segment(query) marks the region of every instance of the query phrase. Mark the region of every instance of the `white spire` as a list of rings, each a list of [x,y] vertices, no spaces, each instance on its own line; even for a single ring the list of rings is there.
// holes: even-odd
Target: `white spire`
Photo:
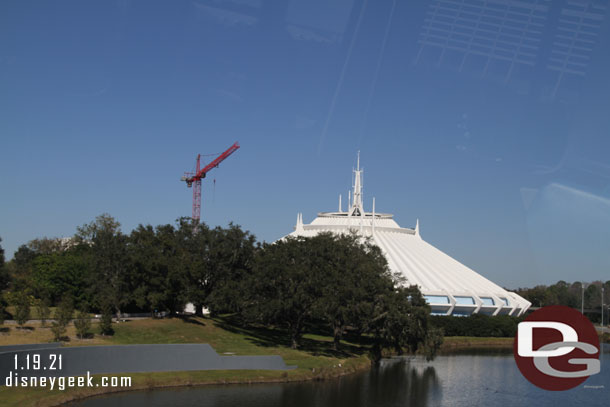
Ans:
[[[373,197],[372,214],[372,234],[374,237],[375,229],[375,197]]]
[[[354,171],[354,175],[353,196],[353,202],[350,208],[350,215],[354,215],[363,214],[364,210],[362,200],[362,174],[363,172],[360,168],[360,151],[358,151],[357,162],[357,167]]]
[[[297,220],[295,228],[295,232],[300,233],[302,233],[304,230],[303,226],[302,213],[298,213],[297,216]]]
[[[416,220],[415,232],[415,236],[420,237],[421,239],[419,228],[419,219]]]
[[[338,210],[341,214],[342,210],[341,193],[339,196],[339,210]]]
[[[351,209],[351,191],[348,190],[348,213]]]
[[[364,211],[360,211],[360,234],[364,236],[364,234],[362,229],[364,226]]]

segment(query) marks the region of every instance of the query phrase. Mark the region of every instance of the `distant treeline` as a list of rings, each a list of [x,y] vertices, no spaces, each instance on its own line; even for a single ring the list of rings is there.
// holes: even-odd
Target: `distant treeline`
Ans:
[[[122,233],[118,222],[109,215],[100,215],[95,221],[78,228],[73,239],[37,239],[19,247],[12,260],[5,264],[3,254],[0,260],[0,293],[5,292],[0,300],[0,314],[10,300],[24,313],[25,303],[53,305],[72,303],[77,309],[93,312],[168,312],[171,316],[181,312],[191,302],[200,316],[204,306],[213,314],[232,314],[245,322],[285,328],[294,347],[298,347],[303,335],[314,326],[325,326],[334,338],[336,348],[345,333],[370,341],[374,355],[378,357],[384,349],[425,353],[431,357],[442,342],[442,332],[430,326],[430,310],[417,286],[403,287],[399,278],[390,273],[386,260],[378,247],[353,235],[322,234],[311,238],[287,238],[272,244],[259,244],[253,235],[236,225],[215,228],[183,218],[174,225],[140,225],[129,234]]]
[[[539,285],[532,288],[520,288],[514,291],[521,296],[531,302],[533,307],[540,307],[552,305],[562,305],[574,308],[580,310],[583,305],[583,297],[585,313],[592,322],[601,322],[602,290],[602,286],[604,293],[604,320],[607,321],[608,313],[608,306],[610,306],[610,279],[604,283],[600,281],[595,281],[591,283],[584,283],[584,298],[583,295],[583,282],[568,283],[564,281],[560,281],[550,286],[543,285]]]

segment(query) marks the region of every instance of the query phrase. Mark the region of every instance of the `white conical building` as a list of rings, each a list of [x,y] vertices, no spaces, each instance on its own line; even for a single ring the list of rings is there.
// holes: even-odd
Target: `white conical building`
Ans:
[[[400,227],[393,219],[393,214],[376,213],[374,198],[372,212],[366,212],[363,207],[362,188],[362,171],[360,167],[358,153],[358,163],[354,173],[353,191],[348,196],[348,210],[343,212],[339,196],[339,210],[335,212],[322,212],[309,224],[304,224],[302,214],[298,214],[295,230],[290,236],[313,236],[322,232],[345,233],[357,233],[363,236],[369,236],[384,253],[392,271],[400,273],[406,280],[406,285],[417,284],[433,310],[432,314],[443,315],[468,315],[476,313],[491,315],[522,315],[532,304],[518,295],[502,288],[423,240],[420,235],[419,220],[414,229]]]

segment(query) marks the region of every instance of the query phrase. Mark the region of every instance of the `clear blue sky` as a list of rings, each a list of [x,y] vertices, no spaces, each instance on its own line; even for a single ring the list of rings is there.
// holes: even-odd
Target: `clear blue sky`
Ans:
[[[309,223],[319,211],[336,210],[339,192],[346,196],[357,151],[361,149],[366,207],[375,195],[378,211],[392,212],[401,226],[413,227],[419,217],[423,238],[499,284],[512,288],[556,281],[610,279],[610,65],[610,33],[605,2],[592,2],[587,10],[578,10],[561,1],[538,1],[539,8],[487,8],[475,2],[460,7],[456,1],[409,2],[345,0],[239,0],[55,2],[21,0],[0,2],[0,235],[9,259],[18,246],[36,237],[72,236],[76,227],[107,211],[119,220],[127,233],[140,223],[170,223],[191,213],[191,192],[178,178],[193,167],[196,154],[217,153],[238,140],[243,147],[204,180],[202,219],[213,226],[234,221],[267,242],[291,232],[299,211]]]

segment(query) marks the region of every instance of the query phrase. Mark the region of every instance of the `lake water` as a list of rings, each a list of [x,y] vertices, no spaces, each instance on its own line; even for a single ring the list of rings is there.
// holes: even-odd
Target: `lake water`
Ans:
[[[328,381],[297,383],[211,386],[123,393],[89,399],[69,404],[70,407],[159,407],[163,406],[184,407],[236,406],[263,407],[347,406],[351,407],[370,406],[382,407],[399,406],[574,406],[610,406],[610,346],[604,345],[601,373],[590,377],[582,386],[563,392],[551,392],[539,389],[529,383],[518,370],[511,353],[486,352],[482,351],[439,356],[431,362],[416,358],[400,358],[383,360],[380,365],[366,372]]]

